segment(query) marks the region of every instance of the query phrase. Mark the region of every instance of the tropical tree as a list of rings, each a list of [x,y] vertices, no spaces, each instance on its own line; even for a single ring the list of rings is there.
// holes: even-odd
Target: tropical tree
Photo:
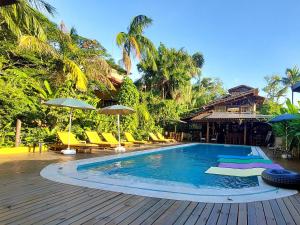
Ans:
[[[23,34],[29,35],[33,35],[37,37],[42,40],[46,40],[46,36],[45,31],[40,21],[43,15],[33,8],[43,11],[45,11],[52,15],[55,13],[55,8],[48,3],[42,0],[17,0],[19,1],[11,2],[12,1],[4,2],[0,9],[0,32],[7,28],[17,37],[20,38]]]
[[[163,99],[174,99],[178,100],[181,99],[184,92],[181,91],[182,89],[191,84],[191,78],[195,76],[198,72],[198,68],[196,67],[192,57],[186,52],[183,48],[178,50],[173,48],[168,48],[163,44],[161,43],[158,49],[158,54],[155,60],[155,64],[157,65],[157,69],[155,71],[150,65],[148,59],[145,59],[140,62],[138,66],[139,71],[143,73],[143,77],[142,78],[143,82],[149,90],[154,92],[160,94]]]
[[[154,45],[144,34],[144,29],[152,24],[152,19],[144,15],[139,15],[134,17],[129,26],[126,32],[121,32],[117,34],[116,41],[117,45],[122,49],[122,62],[129,76],[131,70],[132,64],[131,58],[136,58],[139,60],[147,58],[150,63],[152,68],[155,69],[156,67],[154,57],[155,59],[156,49]]]
[[[265,78],[265,82],[266,80],[267,84],[263,89],[263,90],[267,95],[268,100],[273,102],[278,103],[280,98],[285,96],[286,92],[287,92],[288,88],[287,86],[283,84],[282,79],[279,75],[273,75],[271,76],[266,76]]]
[[[282,78],[282,82],[285,86],[286,87],[291,87],[296,84],[296,83],[300,81],[300,71],[298,67],[296,66],[292,67],[294,68],[290,68],[286,69],[286,77],[284,77]],[[292,91],[292,105],[294,102],[294,94]]]
[[[51,79],[59,83],[60,81],[73,80],[77,89],[81,91],[87,91],[88,79],[103,82],[112,89],[113,87],[107,76],[111,73],[109,64],[100,55],[98,47],[97,42],[94,43],[94,46],[84,47],[86,45],[79,46],[79,36],[74,34],[70,35],[63,22],[57,32],[56,40],[49,42],[41,40],[33,36],[21,36],[19,44],[19,49],[22,51],[27,51],[35,53],[48,60],[54,61],[52,66],[54,71]],[[75,36],[78,42],[74,41]]]

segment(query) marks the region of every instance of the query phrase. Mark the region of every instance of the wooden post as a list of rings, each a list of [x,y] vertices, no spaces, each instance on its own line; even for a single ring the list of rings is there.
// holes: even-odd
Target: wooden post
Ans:
[[[244,145],[246,145],[247,137],[247,125],[245,121],[244,123]]]
[[[21,130],[21,120],[17,119],[16,126],[16,130],[15,143],[15,147],[18,147],[20,145],[21,141],[20,142]]]
[[[209,122],[207,122],[207,127],[206,138],[206,142],[209,143]]]

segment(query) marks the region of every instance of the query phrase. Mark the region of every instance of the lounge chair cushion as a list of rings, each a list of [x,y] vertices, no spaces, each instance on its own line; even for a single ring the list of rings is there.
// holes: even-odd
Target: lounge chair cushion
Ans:
[[[70,133],[70,146],[88,147],[97,147],[97,145],[93,144],[89,144],[83,143],[77,140],[74,134],[72,133]],[[68,145],[69,141],[69,132],[57,132],[59,138],[62,143],[62,144],[67,145]]]
[[[86,134],[89,140],[89,142],[94,144],[106,146],[115,147],[116,145],[117,144],[112,144],[102,140],[101,139],[97,132],[95,131],[85,131]]]
[[[128,142],[131,142],[137,144],[146,144],[149,142],[142,140],[135,140],[131,133],[128,132],[124,132],[126,138]]]
[[[114,137],[112,133],[108,133],[104,132],[103,134],[102,132],[102,135],[107,142],[113,144],[119,144],[118,140]],[[129,142],[121,142],[121,145],[128,146],[130,146],[134,144],[130,142]]]
[[[154,134],[150,132],[149,135],[151,139],[155,142],[169,143],[168,142],[170,141],[158,139],[155,134]]]

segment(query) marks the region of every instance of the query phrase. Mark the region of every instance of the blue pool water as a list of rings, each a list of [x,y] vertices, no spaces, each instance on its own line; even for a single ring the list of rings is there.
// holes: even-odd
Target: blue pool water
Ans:
[[[188,146],[146,154],[117,159],[80,166],[77,169],[79,173],[87,173],[95,175],[99,174],[104,175],[110,178],[123,179],[132,179],[132,177],[143,180],[155,180],[156,183],[175,182],[180,182],[187,185],[192,185],[198,187],[204,186],[209,187],[234,188],[242,188],[258,186],[258,180],[256,176],[250,177],[239,177],[225,176],[209,174],[205,174],[205,171],[212,166],[218,166],[217,155],[236,155],[245,156],[251,153],[251,148],[246,146],[237,146],[209,145],[200,144],[198,145]]]

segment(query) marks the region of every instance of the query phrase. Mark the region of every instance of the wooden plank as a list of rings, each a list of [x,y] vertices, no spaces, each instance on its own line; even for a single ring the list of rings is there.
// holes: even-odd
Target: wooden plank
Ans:
[[[55,184],[53,185],[48,185],[42,186],[37,189],[33,189],[27,190],[28,189],[17,190],[12,187],[10,192],[12,195],[13,196],[8,196],[4,199],[1,199],[0,202],[1,205],[15,204],[19,202],[22,202],[27,199],[32,197],[33,195],[35,196],[39,196],[41,197],[46,195],[50,193],[61,191],[63,189],[67,189],[71,188],[63,185]]]
[[[256,223],[260,225],[267,225],[266,219],[263,207],[262,202],[256,202],[254,203],[255,207]]]
[[[174,224],[174,223],[181,214],[189,204],[189,202],[187,201],[176,201],[172,206],[153,223],[153,225],[157,225],[164,224],[162,225]]]
[[[16,210],[12,210],[8,212],[7,212],[0,217],[0,221],[11,219],[14,218],[12,219],[20,218],[25,215],[29,215],[30,213],[34,213],[42,211],[46,206],[50,207],[48,206],[56,205],[54,204],[58,201],[63,202],[64,199],[71,199],[79,195],[79,194],[86,193],[85,191],[81,190],[80,191],[71,193],[70,194],[66,194],[60,197],[58,200],[54,198],[53,200],[48,201],[41,205],[31,205],[25,208],[17,208]]]
[[[1,190],[4,194],[0,198],[0,202],[3,203],[9,201],[14,200],[21,197],[22,198],[38,192],[39,191],[45,192],[45,194],[48,187],[49,189],[49,184],[47,183],[42,183],[39,185],[34,186],[30,185],[26,187],[21,187],[15,188],[17,187],[11,187],[6,190]],[[56,185],[51,185],[51,187],[54,187]]]
[[[129,224],[140,216],[149,209],[160,201],[160,199],[156,198],[148,198],[151,200],[149,201],[141,207],[137,209],[134,207],[133,213],[129,214],[128,212],[123,214],[119,217],[118,216],[117,220],[121,220],[122,218],[124,219],[117,224],[121,225],[125,225]]]
[[[202,221],[205,221],[205,217],[208,217],[208,219],[206,223],[205,224],[209,225],[213,225],[217,224],[218,218],[219,218],[222,207],[223,204],[219,203],[215,203],[213,208],[211,212],[206,214],[208,215],[206,216],[204,216]],[[203,215],[207,212],[204,210],[202,214],[199,219],[200,222],[202,216]],[[197,223],[198,225],[198,220]]]
[[[258,225],[256,219],[255,204],[254,202],[249,202],[251,203],[247,203],[247,217],[248,225]]]
[[[121,194],[110,200],[95,207],[94,207],[87,212],[89,213],[82,213],[71,218],[67,220],[63,221],[62,225],[63,224],[73,224],[71,223],[80,224],[94,224],[93,221],[94,218],[99,216],[106,212],[112,208],[125,201],[129,199],[133,195],[129,195]]]
[[[76,193],[78,194],[86,192],[80,188],[76,188],[78,189],[72,189],[66,190],[62,192],[55,193],[50,194],[46,197],[42,198],[43,197],[37,197],[33,195],[32,197],[23,202],[21,202],[15,205],[12,205],[4,210],[0,209],[0,217],[4,217],[9,215],[11,214],[15,214],[15,215],[20,211],[25,211],[22,209],[26,209],[26,211],[33,210],[46,204],[62,197],[71,196]]]
[[[300,225],[300,216],[298,211],[297,211],[289,198],[283,198],[283,200],[286,206],[292,217],[294,221],[297,225]]]
[[[38,219],[44,216],[48,216],[53,215],[50,213],[55,213],[55,209],[56,211],[58,206],[60,211],[65,210],[73,204],[81,204],[81,203],[90,199],[94,198],[102,193],[103,192],[96,192],[95,194],[95,191],[91,189],[92,190],[84,192],[79,195],[78,196],[75,192],[75,195],[71,197],[70,196],[62,197],[61,199],[38,208],[34,210],[26,210],[26,212],[20,212],[20,214],[13,217],[8,220],[4,221],[7,223],[8,222],[12,222],[17,221],[22,224],[32,220]]]
[[[174,200],[166,200],[168,201],[159,208],[150,216],[144,221],[142,221],[144,222],[140,224],[142,225],[147,225],[151,224],[157,220],[168,208],[172,206],[175,202]]]
[[[277,224],[282,225],[286,225],[286,223],[283,217],[279,207],[276,201],[277,200],[270,200],[269,202],[271,206],[273,213],[274,216]]]
[[[181,215],[179,217],[174,224],[174,225],[178,225],[185,224],[185,223],[191,215],[198,204],[197,202],[191,202]]]
[[[185,225],[191,225],[195,224],[200,216],[206,205],[205,203],[198,203],[198,204],[186,222]]]
[[[198,225],[206,224],[206,223],[209,218],[209,216],[214,206],[215,205],[211,203],[207,203],[204,208],[196,223]]]
[[[135,225],[140,224],[143,222],[157,210],[163,205],[166,203],[167,203],[167,199],[161,199],[159,202],[146,211],[138,217],[138,218],[131,222],[131,225]]]
[[[291,202],[299,214],[300,214],[300,204],[296,199],[294,196],[289,196],[291,197],[288,197]]]
[[[239,203],[238,208],[239,209],[238,212],[238,225],[247,225],[248,221],[247,216],[247,204],[245,203]]]
[[[232,203],[234,204],[230,204],[230,209],[228,219],[227,221],[227,225],[236,225],[238,220],[238,204],[236,203]]]
[[[54,214],[47,216],[47,217],[35,222],[35,225],[44,224],[50,224],[48,225],[62,223],[75,216],[84,213],[88,214],[91,213],[91,210],[94,210],[94,207],[105,202],[115,198],[116,196],[121,195],[120,193],[106,192],[104,192],[104,193],[86,202],[82,202],[81,204],[77,205],[73,205],[68,209],[66,214],[66,210],[60,212],[60,211]]]
[[[100,217],[96,217],[94,218],[97,222],[93,224],[97,225],[101,224],[99,225],[109,224],[109,222],[113,220],[116,217],[127,211],[132,207],[137,204],[138,204],[144,200],[145,198],[146,197],[138,196],[132,196],[132,197],[125,201],[126,202],[121,203],[107,211],[107,212],[101,214]]]
[[[289,211],[283,201],[281,197],[280,199],[276,199],[276,201],[279,207],[284,219],[285,220],[287,224],[291,225],[295,225],[295,223],[290,213],[289,212]]]
[[[228,220],[230,210],[231,204],[223,204],[222,207],[219,218],[217,224],[218,225],[226,225]]]
[[[271,206],[269,201],[262,201],[262,203],[265,215],[267,225],[275,225],[277,224],[274,216],[273,213]]]

